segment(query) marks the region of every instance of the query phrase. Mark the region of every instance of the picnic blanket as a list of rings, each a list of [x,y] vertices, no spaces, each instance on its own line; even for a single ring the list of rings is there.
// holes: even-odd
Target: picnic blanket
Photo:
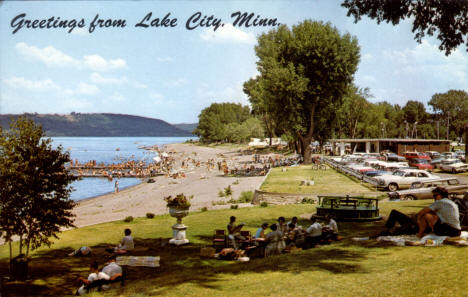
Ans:
[[[120,256],[116,258],[116,262],[118,265],[125,266],[134,266],[153,267],[160,267],[159,260],[160,262],[160,257],[158,256]]]
[[[462,231],[460,236],[456,237],[438,236],[434,234],[429,234],[419,239],[416,235],[384,236],[377,237],[377,241],[391,242],[398,246],[418,246],[422,245],[427,246],[440,246],[445,244],[449,244],[463,246],[468,246],[468,231]]]

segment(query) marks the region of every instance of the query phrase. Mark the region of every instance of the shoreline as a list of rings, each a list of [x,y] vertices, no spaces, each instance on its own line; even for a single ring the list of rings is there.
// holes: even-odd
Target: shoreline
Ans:
[[[89,197],[77,200],[73,200],[76,202],[74,203],[80,204],[78,203],[94,199],[111,194],[115,193],[111,191],[100,195],[98,195]],[[121,188],[119,186],[119,192],[121,192],[128,189],[139,186],[140,185],[144,183],[144,181],[141,181],[140,183]],[[102,177],[95,177],[98,178],[104,178]],[[138,177],[137,179],[139,179]]]
[[[155,183],[146,183],[143,179],[141,183],[123,189],[117,193],[112,192],[102,195],[87,198],[77,201],[74,210],[76,228],[107,222],[122,220],[127,216],[142,217],[149,212],[159,215],[168,213],[164,197],[181,193],[195,196],[191,202],[193,211],[206,207],[210,209],[217,209],[229,207],[231,205],[213,205],[212,202],[227,201],[227,199],[218,197],[218,192],[231,185],[233,192],[232,198],[237,199],[243,191],[252,191],[259,188],[265,176],[241,177],[229,177],[223,176],[222,172],[207,165],[209,160],[215,163],[224,160],[233,166],[252,159],[252,156],[239,154],[239,148],[213,148],[187,143],[166,144],[166,152],[172,152],[175,159],[174,168],[185,175],[185,177],[176,179],[165,176],[154,177]],[[182,161],[189,165],[185,168],[181,167]]]

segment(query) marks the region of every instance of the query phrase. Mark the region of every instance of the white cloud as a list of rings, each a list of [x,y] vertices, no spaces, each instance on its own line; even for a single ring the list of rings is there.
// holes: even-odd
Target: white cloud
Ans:
[[[82,82],[83,83],[79,83],[77,88],[75,92],[77,93],[75,94],[90,95],[95,95],[99,92],[99,88],[97,86],[89,84]]]
[[[53,81],[49,79],[41,80],[29,80],[22,77],[11,77],[13,78],[3,80],[6,85],[12,88],[23,90],[26,90],[30,92],[52,92],[53,95],[63,96],[86,95],[95,95],[100,92],[97,86],[83,82],[79,83],[74,89],[64,88],[57,84]]]
[[[144,89],[148,88],[148,86],[144,84],[137,81],[136,80],[133,84],[133,85],[135,88]]]
[[[361,61],[367,63],[367,62],[371,63],[369,62],[373,62],[375,61],[375,57],[371,54],[368,53],[363,55],[362,54]]]
[[[122,84],[127,82],[127,81],[126,77],[117,78],[105,77],[98,73],[94,72],[90,74],[90,79],[93,83],[102,84]]]
[[[226,85],[216,89],[206,83],[202,83],[195,91],[195,98],[197,98],[196,102],[202,105],[208,105],[212,103],[218,102],[231,102],[240,103],[246,105],[250,104],[247,97],[243,91],[243,82],[238,82],[240,83],[234,84]]]
[[[73,35],[77,35],[84,36],[90,34],[88,30],[83,27],[84,28],[76,28],[70,33]]]
[[[163,62],[161,63],[168,62],[172,62],[174,61],[173,58],[169,57],[158,57],[157,60],[159,62]]]
[[[370,75],[364,75],[363,78],[364,81],[369,82],[376,82],[376,78],[374,76]]]
[[[248,33],[236,28],[231,24],[227,23],[222,27],[215,31],[211,28],[207,28],[199,35],[204,41],[217,42],[240,43],[249,44],[256,44],[256,39],[254,34],[250,32]]]
[[[460,49],[456,49],[450,56],[445,56],[444,52],[439,50],[437,46],[431,43],[427,40],[423,40],[421,44],[417,44],[414,48],[407,48],[401,51],[395,50],[390,50],[384,51],[383,56],[398,69],[394,73],[395,75],[404,74],[410,74],[419,73],[433,76],[433,79],[446,82],[451,82],[455,79],[456,83],[463,85],[468,85],[468,56],[463,54]]]
[[[13,77],[9,79],[4,79],[5,84],[9,86],[14,88],[25,89],[32,91],[45,91],[58,90],[61,88],[55,83],[50,79],[42,80],[28,80],[22,77]]]
[[[114,92],[110,97],[109,95],[109,100],[115,102],[121,102],[125,101],[125,97],[121,94],[117,92]]]
[[[16,43],[16,50],[22,55],[30,59],[39,60],[49,67],[74,67],[79,69],[84,68],[88,68],[94,71],[104,72],[106,71],[128,67],[126,61],[120,58],[108,60],[96,54],[92,55],[84,56],[83,59],[76,59],[51,46],[46,47],[42,49],[34,46],[30,46],[24,42]]]
[[[126,61],[122,59],[109,60],[109,61],[98,55],[90,55],[84,57],[84,62],[83,60],[84,65],[91,69],[91,70],[96,71],[105,72],[114,69],[125,68],[126,66]]]
[[[187,80],[183,78],[175,80],[172,81],[168,81],[163,84],[167,87],[178,87],[186,84],[187,82]]]
[[[16,44],[16,48],[19,53],[28,58],[34,59],[38,59],[49,67],[54,66],[58,66],[62,67],[69,66],[80,67],[80,62],[72,57],[56,49],[52,46],[49,46],[42,49],[34,46],[30,46],[25,43],[21,42]]]
[[[156,101],[160,101],[160,100],[164,99],[164,96],[161,94],[157,92],[153,91],[150,93],[150,97],[154,99],[156,99]]]

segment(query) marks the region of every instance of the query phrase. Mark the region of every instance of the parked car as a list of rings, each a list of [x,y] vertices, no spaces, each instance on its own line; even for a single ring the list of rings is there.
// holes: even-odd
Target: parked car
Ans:
[[[440,157],[442,155],[439,152],[435,151],[426,151],[425,153],[432,159],[436,159]]]
[[[389,162],[402,162],[406,161],[405,157],[400,156],[394,153],[386,153],[385,155],[384,153],[385,160]]]
[[[441,154],[443,155],[441,156],[443,156],[447,159],[455,159],[457,158],[457,154],[453,152],[445,152]]]
[[[439,158],[433,159],[431,160],[430,164],[435,168],[440,168],[440,163],[441,165],[442,161],[447,160],[442,156],[437,157]]]
[[[410,189],[398,191],[390,192],[389,191],[388,195],[390,199],[411,200],[429,199],[433,198],[432,190],[438,187],[444,187],[448,191],[449,195],[457,195],[465,193],[468,189],[468,184],[461,184],[457,178],[445,178],[437,180],[422,182],[417,182],[413,183]]]
[[[433,167],[427,159],[412,158],[408,160],[408,164],[410,167],[414,167],[419,169],[424,170],[432,171],[434,167]]]
[[[420,152],[405,152],[404,154],[404,158],[405,156],[406,160],[409,160],[415,158],[421,159],[425,159],[430,161],[432,159],[427,154]]]
[[[432,174],[424,170],[412,169],[396,170],[392,175],[382,175],[377,178],[378,183],[377,187],[380,189],[387,189],[391,191],[396,191],[400,189],[406,189],[410,188],[413,183],[420,181],[420,182],[440,179],[440,177]]]
[[[454,173],[463,172],[468,171],[468,164],[465,163],[458,159],[449,159],[442,161],[439,168],[444,171]]]

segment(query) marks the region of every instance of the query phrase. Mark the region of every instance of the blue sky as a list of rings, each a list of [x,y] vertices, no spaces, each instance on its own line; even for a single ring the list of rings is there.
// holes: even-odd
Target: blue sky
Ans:
[[[381,24],[365,19],[354,25],[352,17],[346,17],[346,10],[340,7],[341,1],[319,0],[314,1],[71,1],[33,1],[29,2],[9,1],[0,4],[0,114],[31,112],[45,113],[98,112],[124,113],[162,119],[171,123],[196,122],[200,111],[214,102],[238,102],[248,105],[248,99],[242,91],[242,83],[257,74],[254,49],[257,34],[273,29],[273,27],[233,27],[231,15],[235,11],[247,12],[269,18],[276,18],[278,22],[290,26],[307,19],[329,21],[343,33],[348,32],[357,37],[361,48],[361,60],[355,78],[356,85],[369,88],[374,97],[371,101],[386,101],[403,105],[409,100],[417,100],[427,103],[433,94],[446,92],[451,89],[468,89],[468,54],[463,46],[447,57],[438,48],[438,39],[426,37],[420,45],[414,40],[410,22],[406,21],[396,26]],[[85,26],[68,33],[68,28],[35,29],[23,27],[12,35],[11,19],[24,12],[27,20],[42,20],[54,17],[63,20],[84,19]],[[191,30],[185,28],[186,21],[196,12],[201,12],[203,16],[220,18],[225,25],[214,31],[212,27],[201,27]],[[143,28],[134,27],[151,11],[153,18],[162,18],[170,12],[170,19],[177,18],[177,26],[172,28],[153,27]],[[126,28],[97,28],[90,34],[87,29],[97,13],[101,19],[126,19]]]

